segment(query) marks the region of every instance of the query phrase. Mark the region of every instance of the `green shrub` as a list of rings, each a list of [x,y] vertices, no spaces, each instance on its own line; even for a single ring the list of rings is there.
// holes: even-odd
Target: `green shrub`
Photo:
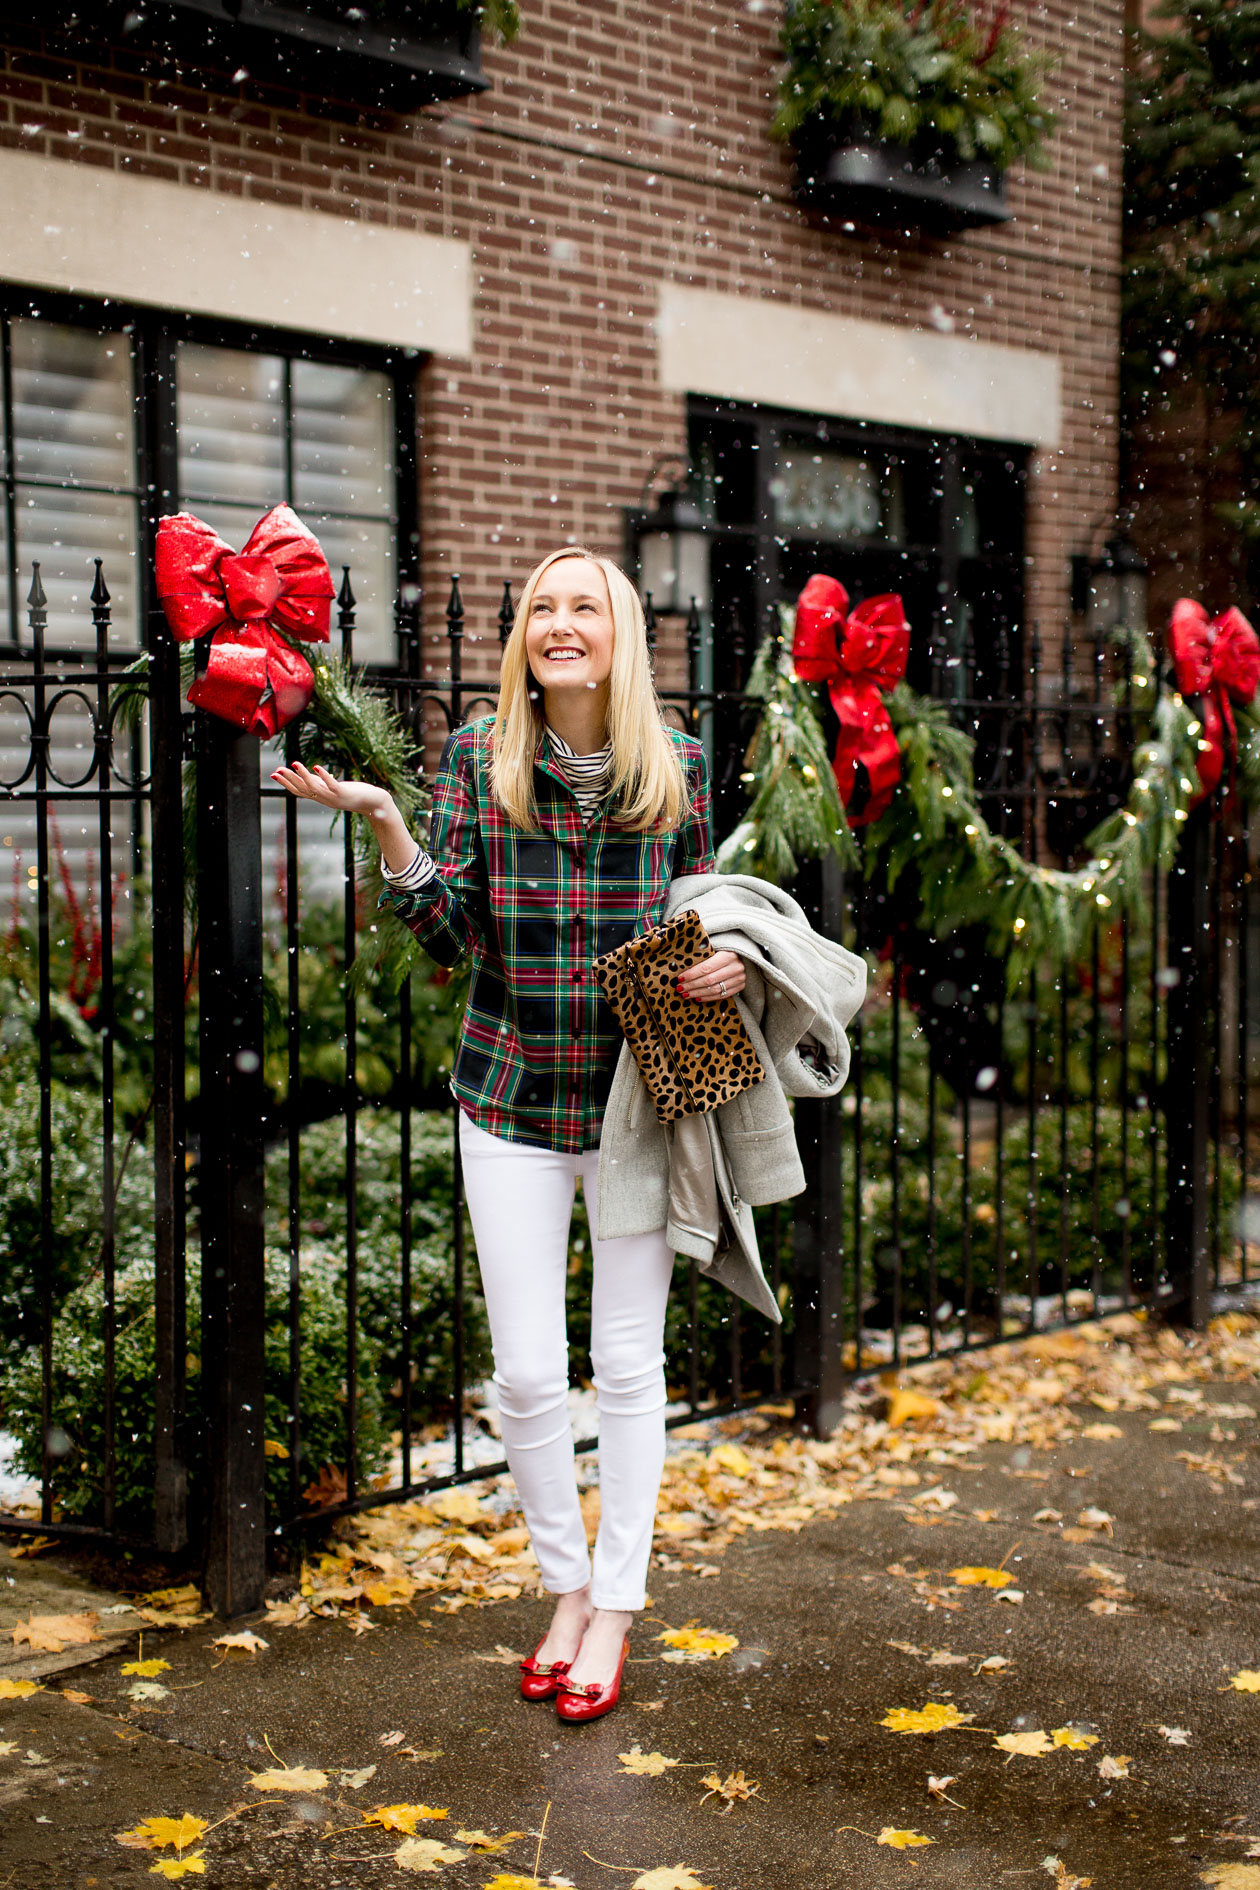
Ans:
[[[345,1040],[344,914],[340,902],[324,901],[302,912],[297,960],[300,1079],[314,1100],[344,1084]],[[437,1103],[449,1078],[467,985],[467,974],[439,974],[427,959],[421,959],[412,977],[411,1010],[412,1101],[418,1105]],[[398,1105],[400,1077],[399,1001],[377,978],[356,978],[356,1083],[363,1098]],[[265,1080],[277,1100],[288,1095],[288,952],[280,905],[268,911],[264,956],[265,1026]],[[380,928],[403,928],[390,913],[360,913],[360,958],[370,967],[381,940]]]
[[[52,1417],[57,1454],[51,1481],[59,1516],[72,1520],[100,1521],[103,1501],[106,1391],[103,1286],[97,1277],[75,1287],[60,1305],[54,1331]],[[117,1279],[115,1358],[115,1516],[119,1529],[142,1534],[151,1529],[153,1497],[155,1338],[152,1261],[136,1261],[122,1270]],[[335,1255],[313,1248],[302,1266],[302,1386],[299,1482],[305,1488],[324,1465],[344,1463],[346,1334],[342,1280]],[[288,1259],[272,1251],[266,1261],[266,1438],[287,1447],[289,1407]],[[41,1360],[34,1347],[10,1363],[0,1378],[5,1425],[16,1439],[15,1467],[34,1477],[41,1469]],[[202,1444],[205,1417],[199,1359],[200,1281],[197,1260],[188,1256],[188,1434],[191,1444],[190,1495],[195,1513],[204,1485]],[[360,1474],[368,1475],[382,1464],[388,1440],[383,1418],[377,1358],[369,1339],[359,1334],[358,1442]],[[267,1505],[272,1519],[288,1513],[291,1466],[283,1456],[267,1456]]]
[[[0,1362],[38,1340],[41,1291],[39,1270],[41,1207],[40,1095],[37,1077],[28,1060],[15,1080],[6,1080],[0,1090]],[[102,1110],[96,1094],[71,1091],[56,1082],[51,1091],[53,1301],[56,1307],[99,1266],[104,1231],[101,1180]],[[148,1251],[152,1238],[153,1168],[149,1151],[138,1142],[130,1148],[120,1181],[116,1179],[115,1240],[117,1265],[124,1268]],[[126,1139],[117,1138],[114,1161],[121,1167]]]
[[[449,1410],[454,1380],[454,1328],[453,1118],[450,1111],[413,1111],[411,1116],[412,1235],[411,1272],[411,1396],[414,1421]],[[379,1362],[383,1391],[396,1424],[401,1402],[401,1298],[402,1266],[400,1119],[395,1111],[363,1108],[356,1117],[356,1184],[359,1322]],[[346,1180],[344,1119],[336,1118],[308,1126],[301,1136],[300,1165],[303,1243],[313,1239],[330,1255],[344,1286]],[[466,1241],[464,1320],[466,1385],[473,1385],[490,1371],[488,1331],[470,1234]],[[279,1144],[267,1156],[268,1239],[275,1249],[287,1240],[288,1152]]]

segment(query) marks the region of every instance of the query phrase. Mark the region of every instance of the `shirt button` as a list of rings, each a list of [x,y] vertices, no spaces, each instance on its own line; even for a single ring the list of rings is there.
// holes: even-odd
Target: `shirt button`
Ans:
[[[575,970],[572,974],[572,980],[575,984],[581,982],[582,974],[580,970]]]

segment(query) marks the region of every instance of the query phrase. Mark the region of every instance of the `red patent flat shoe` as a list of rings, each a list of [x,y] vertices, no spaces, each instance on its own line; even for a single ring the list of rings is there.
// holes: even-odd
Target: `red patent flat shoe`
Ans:
[[[533,1656],[519,1662],[521,1674],[520,1691],[523,1698],[529,1701],[542,1701],[550,1699],[557,1694],[570,1667],[571,1662],[539,1663],[536,1655],[543,1644],[541,1640]]]
[[[557,1690],[556,1711],[558,1718],[568,1724],[582,1724],[607,1714],[618,1704],[622,1676],[630,1642],[624,1641],[616,1672],[611,1682],[606,1685],[594,1684],[572,1685],[565,1679]]]

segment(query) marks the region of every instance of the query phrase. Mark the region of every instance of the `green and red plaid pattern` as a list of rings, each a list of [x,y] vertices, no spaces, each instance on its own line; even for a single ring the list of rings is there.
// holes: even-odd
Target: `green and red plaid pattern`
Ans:
[[[585,823],[572,789],[552,756],[545,729],[534,762],[539,831],[515,829],[492,798],[489,785],[490,717],[462,726],[446,742],[434,788],[429,847],[440,876],[414,892],[387,889],[379,903],[390,903],[433,959],[447,968],[472,953],[472,979],[450,1088],[480,1128],[504,1138],[571,1154],[597,1146],[606,1099],[622,1043],[622,1036],[590,970],[591,961],[660,920],[674,878],[713,870],[708,762],[699,741],[670,728],[684,759],[691,807],[674,832],[642,833],[618,825],[606,800]]]

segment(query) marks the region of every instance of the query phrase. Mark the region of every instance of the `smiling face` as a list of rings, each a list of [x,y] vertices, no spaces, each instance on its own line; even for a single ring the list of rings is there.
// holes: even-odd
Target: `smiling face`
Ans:
[[[586,558],[574,557],[557,561],[544,572],[531,601],[525,639],[530,672],[548,695],[593,689],[606,700],[613,659],[614,627],[607,583],[600,567]]]

